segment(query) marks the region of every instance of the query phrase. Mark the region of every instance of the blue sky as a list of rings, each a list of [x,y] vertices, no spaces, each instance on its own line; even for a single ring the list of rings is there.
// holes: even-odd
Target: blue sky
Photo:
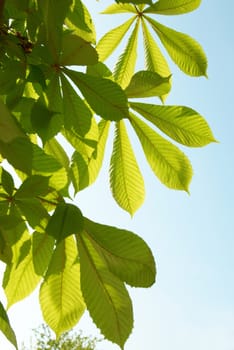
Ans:
[[[134,304],[135,322],[133,333],[126,344],[126,350],[141,350],[145,349],[172,350],[234,350],[234,281],[233,277],[234,257],[234,231],[233,226],[234,208],[233,204],[234,192],[233,177],[234,165],[233,154],[234,144],[233,137],[234,123],[232,102],[233,98],[233,80],[234,44],[233,40],[234,26],[233,22],[234,2],[227,0],[220,2],[209,0],[204,0],[197,11],[182,16],[158,18],[165,24],[191,35],[201,43],[208,57],[208,78],[191,78],[184,75],[170,61],[173,74],[173,88],[166,104],[187,105],[199,111],[207,120],[220,143],[210,145],[201,149],[183,149],[193,163],[194,175],[189,194],[169,190],[161,185],[151,172],[143,157],[140,148],[136,145],[146,185],[146,199],[144,204],[132,219],[115,204],[108,187],[108,153],[106,163],[97,182],[88,189],[77,196],[76,201],[85,215],[96,221],[132,230],[142,236],[151,247],[155,256],[158,270],[157,281],[151,289],[129,289]],[[9,313],[12,324],[20,340],[27,339],[30,335],[30,330],[42,322],[35,292],[31,297],[13,307]],[[95,16],[96,27],[98,38],[110,27],[122,22],[123,18],[120,14],[113,22],[113,16]],[[87,334],[99,334],[89,318],[86,314],[78,326]],[[88,0],[87,3],[94,14],[104,8],[109,2]],[[116,346],[108,342],[104,342],[99,345],[99,350],[117,350]],[[0,336],[1,349],[12,350],[13,348]]]

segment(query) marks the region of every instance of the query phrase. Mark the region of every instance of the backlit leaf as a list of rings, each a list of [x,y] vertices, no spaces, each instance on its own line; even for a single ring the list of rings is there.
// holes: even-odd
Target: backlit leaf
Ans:
[[[94,246],[87,233],[84,231],[80,234],[76,235],[77,239],[80,258],[81,272],[81,287],[83,296],[89,312],[93,320],[105,337],[119,345],[123,349],[124,344],[128,337],[133,327],[133,322],[132,305],[127,290],[124,285],[115,275],[110,272],[107,264],[104,258]]]
[[[16,337],[14,331],[11,326],[10,323],[7,313],[4,308],[1,302],[0,303],[0,330],[5,336],[12,344],[17,349],[18,349]]]
[[[116,129],[113,150],[111,158],[110,169],[110,184],[113,196],[120,207],[127,211],[132,215],[133,215],[143,202],[145,193],[144,190],[144,181],[137,163],[126,129],[124,122],[121,121],[117,124],[116,122]]]
[[[145,9],[144,13],[152,13],[164,15],[178,15],[186,13],[193,11],[200,6],[201,0],[160,0],[155,3],[146,9]]]
[[[191,147],[199,147],[207,145],[211,142],[215,142],[215,139],[210,128],[205,120],[202,116],[192,109],[184,106],[164,106],[140,103],[131,103],[131,107],[145,118],[151,122],[160,129],[166,134],[176,141],[184,145]]]
[[[80,267],[77,261],[77,249],[73,237],[69,237],[59,243],[54,251],[47,273],[40,289],[40,302],[43,315],[45,321],[53,330],[57,336],[75,326],[84,312],[85,307],[80,288]]]
[[[69,164],[70,164],[69,158],[64,150],[64,149],[60,143],[54,138],[47,141],[44,147],[45,152],[50,155],[52,155],[68,172],[69,168]]]
[[[140,71],[136,73],[135,73],[132,78],[129,84],[126,88],[125,90],[126,94],[129,98],[141,98],[146,97],[161,96],[168,93],[170,90],[171,86],[169,81],[170,77],[165,78],[161,76],[155,72],[147,71]]]
[[[113,75],[115,80],[118,84],[124,88],[128,85],[134,73],[136,63],[137,55],[137,43],[139,28],[139,21],[137,21],[125,48],[123,52],[120,56],[115,66]]]
[[[104,35],[99,41],[96,48],[99,58],[100,61],[105,61],[117,47],[122,40],[124,36],[127,32],[130,27],[135,20],[135,16],[121,25],[111,30]]]
[[[187,157],[175,146],[158,134],[146,124],[135,116],[131,114],[131,123],[140,141],[147,160],[152,169],[155,174],[163,184],[170,188],[188,191],[189,184],[191,180],[192,176],[192,168],[190,163]]]
[[[150,287],[155,281],[156,269],[154,259],[151,250],[143,240],[142,238],[129,231],[110,226],[99,224],[85,218],[84,229],[97,250],[101,252],[105,259],[109,267],[110,271],[123,281],[134,287]]]
[[[96,40],[96,36],[94,24],[87,8],[84,3],[79,0],[72,0],[72,3],[67,14],[67,16],[65,20],[65,23],[72,32],[74,34],[91,43],[95,44]]]
[[[24,241],[20,249],[20,253],[19,260],[15,262],[11,267],[8,281],[4,286],[4,288],[8,303],[8,308],[15,303],[23,299],[33,292],[36,287],[40,281],[41,277],[35,273],[33,262],[31,243],[31,239]]]
[[[161,76],[163,77],[167,77],[171,76],[170,68],[169,67],[166,60],[162,54],[156,42],[152,36],[146,25],[144,20],[142,20],[143,40],[144,44],[145,58],[145,65],[147,70],[152,71],[157,73]],[[167,93],[166,95],[159,96],[164,103],[166,97],[167,97]],[[171,78],[170,81],[168,82],[171,82]]]
[[[192,38],[186,34],[179,32],[167,27],[152,19],[147,16],[147,19],[150,24],[159,37],[162,43],[165,47],[168,53],[172,59],[178,66],[183,72],[191,76],[206,76],[207,64],[207,60],[204,52],[202,48],[199,43]]]

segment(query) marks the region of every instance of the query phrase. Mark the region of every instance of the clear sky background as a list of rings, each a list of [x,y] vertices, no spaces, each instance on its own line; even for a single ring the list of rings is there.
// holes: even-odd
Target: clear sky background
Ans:
[[[133,219],[118,207],[111,196],[108,184],[108,165],[110,152],[107,152],[105,165],[97,182],[76,197],[76,202],[86,216],[96,221],[132,230],[142,236],[151,247],[155,256],[158,270],[157,283],[149,289],[129,289],[133,301],[135,317],[135,324],[133,332],[126,344],[126,350],[188,350],[234,350],[234,226],[233,222],[234,212],[234,187],[233,182],[234,160],[233,154],[234,148],[233,134],[234,130],[233,101],[234,23],[233,19],[234,2],[230,0],[218,1],[204,0],[197,11],[182,16],[166,17],[160,16],[159,21],[173,28],[191,35],[201,43],[208,57],[208,80],[204,78],[191,78],[182,74],[174,64],[170,62],[173,75],[173,88],[166,104],[187,105],[199,111],[208,121],[219,144],[213,144],[201,149],[183,149],[193,163],[194,175],[190,190],[190,196],[185,193],[170,190],[162,186],[152,173],[144,159],[140,147],[136,145],[141,168],[144,174],[147,192],[145,202]],[[37,327],[42,321],[36,293],[9,310],[10,320],[20,341],[29,339],[31,329]],[[116,26],[123,21],[123,15],[113,16],[94,16],[98,39],[109,28]],[[78,326],[86,334],[98,335],[99,333],[86,313]],[[95,15],[112,2],[88,0],[86,3]],[[98,350],[117,350],[117,346],[107,341],[98,344]],[[13,350],[12,346],[0,335],[0,350]],[[139,60],[144,56],[140,52]]]

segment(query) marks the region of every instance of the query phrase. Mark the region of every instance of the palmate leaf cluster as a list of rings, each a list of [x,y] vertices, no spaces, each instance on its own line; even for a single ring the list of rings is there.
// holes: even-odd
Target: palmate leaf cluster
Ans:
[[[0,14],[0,151],[2,164],[0,171],[0,258],[6,265],[3,283],[9,307],[27,296],[40,284],[39,300],[44,319],[58,336],[76,325],[87,307],[93,320],[106,338],[123,347],[133,327],[133,310],[126,284],[136,287],[149,287],[155,282],[156,270],[154,259],[150,249],[141,237],[129,231],[97,223],[85,217],[77,206],[71,203],[71,191],[75,194],[89,186],[96,180],[103,162],[107,138],[111,127],[115,129],[110,166],[110,188],[114,198],[120,207],[133,215],[143,202],[145,193],[144,182],[128,133],[130,127],[139,140],[148,163],[159,180],[169,188],[188,191],[192,175],[192,168],[189,160],[174,142],[190,147],[202,147],[215,140],[205,119],[197,112],[186,106],[172,106],[162,105],[171,89],[172,75],[167,62],[158,45],[159,39],[171,58],[183,72],[191,76],[206,75],[207,61],[201,46],[189,36],[158,23],[159,15],[178,15],[195,10],[200,4],[200,0],[160,0],[155,3],[148,1],[120,1],[111,5],[102,13],[111,15],[129,13],[130,19],[105,34],[97,44],[94,23],[84,2],[80,0],[6,0]],[[17,342],[4,307],[0,303],[0,329],[17,349]],[[112,72],[104,62],[114,51],[128,32],[126,45]],[[145,64],[140,71],[136,71],[139,30],[143,32],[143,43],[145,51]],[[68,154],[61,143],[61,138],[69,143],[73,152]],[[149,103],[143,98],[158,97],[158,104]]]

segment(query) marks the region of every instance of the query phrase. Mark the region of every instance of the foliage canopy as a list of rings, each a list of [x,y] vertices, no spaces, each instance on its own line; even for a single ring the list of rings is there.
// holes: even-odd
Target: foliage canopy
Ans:
[[[164,105],[172,84],[172,73],[158,43],[158,39],[172,60],[184,73],[195,77],[206,76],[207,60],[202,47],[190,36],[163,25],[158,21],[161,15],[179,15],[195,10],[200,4],[200,0],[160,0],[156,2],[137,0],[116,2],[107,7],[103,14],[111,15],[128,13],[131,17],[117,27],[109,31],[96,43],[95,25],[84,2],[80,0],[8,0],[0,3],[0,144],[1,164],[0,173],[0,258],[6,265],[3,284],[9,307],[28,296],[40,283],[40,304],[44,319],[58,336],[76,325],[86,308],[104,336],[122,348],[133,328],[133,314],[132,303],[125,284],[136,287],[149,287],[155,282],[156,272],[155,261],[150,249],[141,237],[129,231],[94,222],[84,216],[79,208],[71,202],[75,194],[91,185],[96,179],[102,166],[107,138],[112,124],[115,130],[110,166],[110,188],[115,200],[121,208],[133,215],[143,202],[145,193],[144,182],[128,133],[129,127],[136,133],[150,167],[162,184],[172,189],[188,191],[192,175],[192,168],[189,160],[177,144],[192,147],[202,147],[216,140],[203,116],[189,107]],[[0,303],[0,329],[17,349],[17,342],[4,307]],[[112,72],[104,62],[115,50],[126,35],[127,43]],[[139,35],[142,30],[145,61],[140,71],[136,70]],[[72,146],[73,154],[69,156],[61,143],[61,136]],[[146,99],[150,97],[158,97],[158,104],[148,103]]]

